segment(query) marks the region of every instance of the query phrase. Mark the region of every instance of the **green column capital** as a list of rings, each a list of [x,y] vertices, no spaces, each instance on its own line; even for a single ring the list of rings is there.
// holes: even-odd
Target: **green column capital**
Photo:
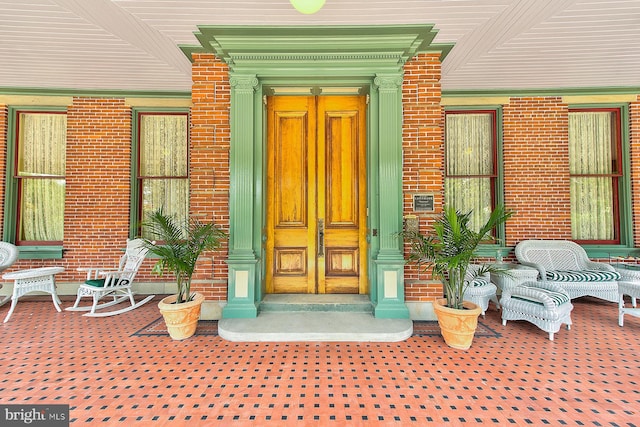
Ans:
[[[403,83],[403,75],[400,73],[391,73],[389,74],[376,74],[376,77],[374,79],[374,84],[380,92],[389,91],[398,91]]]
[[[258,87],[259,81],[255,74],[250,74],[230,73],[230,85],[234,91],[239,92],[248,92],[252,94],[256,89]]]

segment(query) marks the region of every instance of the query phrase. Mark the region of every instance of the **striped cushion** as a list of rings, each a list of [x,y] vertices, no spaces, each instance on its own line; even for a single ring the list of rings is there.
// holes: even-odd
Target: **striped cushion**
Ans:
[[[85,284],[95,287],[104,287],[105,285],[105,279],[90,279],[92,280],[87,280],[86,279]],[[128,285],[129,281],[130,280],[124,279],[120,279],[115,285],[113,282],[111,286],[117,285],[118,286],[124,286]]]
[[[562,282],[587,282],[610,281],[620,280],[620,275],[616,272],[596,270],[582,270],[578,271],[566,270],[555,270],[551,271],[547,271],[547,280]]]
[[[487,280],[483,278],[477,277],[470,283],[471,287],[480,287],[488,285],[490,282]]]
[[[556,306],[559,306],[570,301],[569,296],[565,293],[557,292],[533,286],[520,285],[519,287],[528,288],[535,291],[535,293],[543,294],[551,298]],[[528,301],[543,305],[544,303],[541,299],[532,294],[534,293],[529,293],[529,295],[521,295],[517,294],[517,287],[513,292],[512,298],[522,300]]]

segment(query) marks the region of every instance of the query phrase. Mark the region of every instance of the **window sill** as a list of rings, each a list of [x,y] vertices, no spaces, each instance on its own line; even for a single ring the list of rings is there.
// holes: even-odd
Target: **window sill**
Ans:
[[[19,252],[19,259],[61,259],[63,256],[63,246],[18,246]]]

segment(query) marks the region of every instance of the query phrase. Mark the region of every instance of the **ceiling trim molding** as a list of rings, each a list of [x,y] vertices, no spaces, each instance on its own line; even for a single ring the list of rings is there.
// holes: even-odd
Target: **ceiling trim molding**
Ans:
[[[532,88],[510,89],[476,90],[450,90],[442,89],[442,98],[470,98],[501,97],[550,96],[556,96],[560,97],[567,96],[581,96],[604,95],[636,95],[640,94],[640,87],[594,87],[590,88]]]
[[[181,45],[180,48],[191,61],[194,53],[213,53],[230,66],[231,71],[254,72],[259,73],[267,63],[271,69],[310,69],[311,64],[318,74],[332,70],[341,70],[348,74],[356,74],[363,63],[367,69],[373,68],[387,72],[400,72],[406,62],[419,53],[439,52],[442,61],[455,44],[432,43],[437,34],[432,24],[419,25],[336,26],[198,26],[199,31],[194,33],[201,45]]]
[[[24,95],[47,96],[77,96],[88,97],[139,98],[184,98],[191,99],[191,91],[148,91],[104,90],[79,89],[63,88],[24,88],[0,87],[0,95]]]

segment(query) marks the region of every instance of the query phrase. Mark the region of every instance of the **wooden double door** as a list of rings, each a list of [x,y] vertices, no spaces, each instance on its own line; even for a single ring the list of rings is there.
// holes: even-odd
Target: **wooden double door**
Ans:
[[[366,226],[366,98],[362,96],[274,96],[267,98],[267,150],[266,287],[268,293],[367,293],[366,257],[367,253]]]

